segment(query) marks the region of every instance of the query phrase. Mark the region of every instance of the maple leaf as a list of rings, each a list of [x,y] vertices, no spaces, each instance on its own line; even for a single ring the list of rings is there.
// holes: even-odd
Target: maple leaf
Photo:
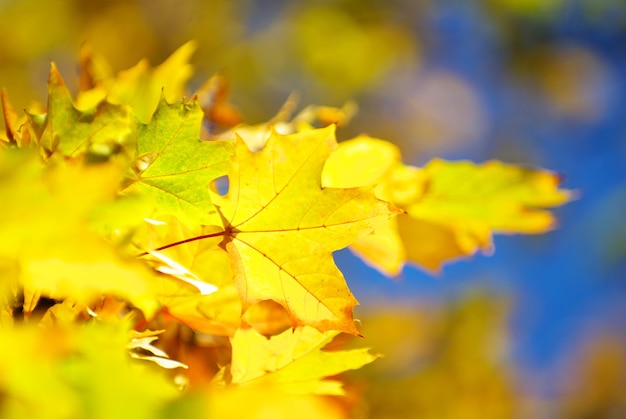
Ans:
[[[572,192],[558,189],[560,177],[548,171],[532,169],[491,161],[478,165],[467,161],[451,162],[435,159],[425,166],[421,175],[425,186],[421,196],[405,207],[412,220],[399,220],[402,238],[412,237],[410,241],[405,240],[408,257],[431,270],[438,270],[443,262],[450,259],[474,254],[479,249],[486,253],[492,253],[492,233],[506,233],[539,234],[554,229],[556,221],[552,213],[543,209],[564,204],[575,196]],[[431,245],[423,242],[430,237]],[[442,243],[435,248],[432,243]]]
[[[58,151],[66,156],[75,156],[89,151],[95,154],[102,154],[109,155],[119,146],[125,145],[130,139],[136,123],[127,107],[113,104],[106,101],[100,101],[91,108],[82,110],[78,110],[74,105],[71,95],[57,69],[55,64],[51,63],[48,85],[48,103],[47,112],[44,120],[40,123],[41,115],[30,115],[30,123],[38,127],[41,132],[39,143],[48,155]]]
[[[230,188],[226,196],[214,198],[224,220],[225,234],[223,245],[231,257],[235,282],[242,297],[244,312],[251,304],[264,300],[272,299],[285,307],[294,325],[311,325],[321,330],[335,329],[358,335],[353,321],[352,311],[357,302],[349,290],[341,273],[334,263],[332,252],[348,246],[358,238],[374,231],[377,226],[383,225],[397,210],[389,204],[377,199],[370,188],[321,188],[321,173],[324,162],[336,145],[333,125],[323,129],[311,130],[289,135],[281,135],[273,132],[263,149],[252,153],[242,140],[238,138],[229,174]]]
[[[338,335],[338,331],[320,332],[312,327],[304,326],[267,338],[252,329],[239,329],[231,339],[232,351],[232,361],[229,369],[231,379],[229,383],[242,386],[272,386],[292,393],[344,395],[340,381],[325,379],[325,378],[337,375],[348,370],[357,369],[377,359],[376,355],[370,354],[368,348],[338,351],[326,351],[322,349]],[[216,382],[222,377],[218,376]]]
[[[196,101],[185,102],[181,101],[169,105],[163,96],[149,124],[140,124],[137,130],[137,158],[135,165],[134,182],[127,188],[127,192],[137,192],[153,199],[158,214],[171,214],[190,224],[220,225],[221,221],[211,201],[209,193],[209,184],[215,179],[226,174],[233,148],[232,142],[224,141],[205,142],[199,139],[200,126],[203,114]]]
[[[325,186],[341,187],[374,185],[377,196],[405,210],[408,214],[389,221],[386,227],[378,229],[373,235],[359,239],[352,247],[356,253],[382,272],[389,275],[397,275],[406,261],[411,261],[431,271],[438,271],[442,264],[456,258],[472,255],[479,249],[485,252],[492,251],[492,233],[515,233],[536,234],[546,232],[555,226],[554,216],[543,208],[561,205],[574,197],[571,192],[558,189],[560,178],[549,171],[524,168],[493,161],[479,165],[469,162],[446,162],[435,158],[422,169],[402,164],[397,147],[385,141],[362,136],[339,144],[339,149],[331,155],[325,166],[322,178]]]
[[[242,317],[241,299],[234,285],[229,256],[219,245],[223,236],[223,229],[216,226],[185,226],[174,217],[161,217],[158,221],[151,219],[145,232],[133,234],[133,241],[143,248],[161,248],[161,250],[146,252],[145,259],[155,270],[169,274],[170,279],[164,276],[159,299],[162,305],[161,312],[163,320],[174,320],[184,324],[199,332],[223,336],[232,336],[242,321],[253,327],[262,334],[271,335],[281,332],[290,326],[291,322],[283,307],[271,300],[265,300],[250,306]],[[202,292],[207,286],[213,288],[208,292]],[[186,287],[181,281],[191,285]],[[181,280],[177,281],[170,277],[175,277]],[[164,242],[170,245],[161,246]]]
[[[399,206],[404,203],[404,200],[394,199],[403,193],[404,188],[399,183],[397,177],[400,154],[398,147],[386,141],[362,135],[353,139],[340,143],[338,149],[331,154],[325,164],[322,174],[322,185],[333,187],[356,187],[375,186],[374,191],[379,198],[394,203]],[[375,268],[387,275],[398,275],[406,261],[406,256],[404,246],[398,232],[397,216],[378,228],[373,234],[360,238],[351,245],[350,249]],[[393,176],[395,181],[390,181]]]
[[[198,289],[193,289],[173,280],[163,279],[159,300],[162,305],[161,312],[163,320],[174,320],[184,324],[199,332],[222,336],[232,336],[240,324],[242,320],[264,334],[271,335],[284,330],[290,326],[290,321],[283,307],[269,299],[250,306],[242,317],[241,300],[234,284],[229,255],[219,245],[223,237],[224,230],[217,226],[186,226],[174,217],[162,217],[158,220],[151,220],[146,224],[147,228],[141,230],[133,235],[133,240],[139,247],[160,250],[147,252],[144,256],[146,261],[157,271],[166,272],[186,282],[191,278]],[[214,288],[209,292],[201,292],[205,285]],[[180,278],[181,273],[188,278]],[[172,272],[174,267],[179,272]]]
[[[80,84],[81,88],[77,100],[82,106],[87,106],[106,97],[110,103],[122,105],[129,105],[139,120],[143,123],[148,123],[158,106],[162,95],[171,103],[180,99],[185,95],[185,85],[194,70],[188,62],[196,47],[196,42],[187,42],[170,55],[164,62],[153,68],[149,64],[146,59],[141,60],[138,64],[131,68],[121,72],[117,76],[113,76],[106,60],[92,51],[89,47],[84,47],[80,55],[81,69]]]
[[[158,107],[162,89],[162,93],[168,101],[179,100],[185,94],[185,84],[193,72],[192,66],[187,63],[196,48],[196,42],[187,42],[170,55],[163,63],[151,70],[146,59],[142,60],[134,67],[120,73],[111,88],[110,99],[113,103],[128,103],[142,122],[146,122]]]

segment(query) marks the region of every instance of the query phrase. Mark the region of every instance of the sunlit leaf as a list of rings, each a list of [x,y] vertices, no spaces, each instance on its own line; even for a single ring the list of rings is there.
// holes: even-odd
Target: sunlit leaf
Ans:
[[[162,372],[155,370],[149,362],[132,360],[126,347],[128,343],[128,330],[126,322],[108,323],[90,323],[85,325],[42,328],[26,327],[13,329],[0,327],[0,368],[2,375],[0,390],[3,395],[0,405],[0,417],[14,419],[27,417],[40,418],[81,417],[102,418],[154,418],[168,401],[177,396],[177,391]]]
[[[411,261],[431,271],[438,271],[444,263],[458,258],[470,256],[479,250],[489,253],[492,247],[492,233],[512,233],[539,234],[554,228],[556,218],[544,208],[561,205],[574,197],[572,192],[559,189],[560,178],[553,173],[543,170],[525,168],[493,161],[480,165],[468,162],[447,162],[435,159],[421,169],[401,164],[398,148],[385,141],[362,136],[342,143],[326,163],[322,177],[324,186],[343,187],[373,185],[378,197],[394,204],[408,213],[389,221],[385,228],[380,228],[372,235],[358,240],[353,246],[353,250],[376,268],[389,275],[397,275],[406,261]]]
[[[200,128],[202,113],[196,101],[168,104],[163,97],[150,123],[138,127],[137,150],[134,183],[129,186],[126,192],[136,192],[152,198],[158,214],[171,214],[190,224],[219,224],[221,221],[210,199],[209,188],[211,181],[227,173],[233,143],[225,141],[205,142],[199,139]]]
[[[436,270],[444,263],[452,258],[471,255],[478,250],[489,253],[492,249],[492,233],[507,233],[538,234],[554,229],[556,221],[552,213],[541,208],[553,207],[564,204],[574,197],[571,192],[558,189],[560,178],[552,172],[515,166],[493,161],[478,165],[468,162],[445,162],[441,160],[433,160],[423,168],[424,191],[421,197],[404,207],[411,218],[420,222],[420,228],[411,221],[405,222],[404,238],[409,258],[432,270]],[[432,244],[425,244],[429,237],[424,231],[431,231],[433,242],[441,241],[442,245],[434,253],[428,251]],[[422,233],[412,236],[409,231],[416,232],[421,229]]]
[[[9,144],[14,144],[20,147],[26,147],[30,145],[32,136],[28,125],[28,121],[25,114],[20,117],[19,118],[9,100],[5,89],[3,87],[0,91],[0,96],[3,114],[3,118],[5,126],[5,133],[6,137],[0,135],[0,141]]]
[[[337,404],[326,398],[312,394],[298,394],[290,393],[270,385],[250,387],[229,387],[224,389],[212,390],[204,400],[204,404],[194,410],[194,414],[206,407],[209,418],[231,418],[242,417],[254,419],[271,418],[290,418],[296,413],[299,419],[343,419],[347,417],[345,413]]]
[[[66,156],[75,156],[89,151],[95,154],[111,155],[117,147],[127,144],[131,139],[136,123],[126,106],[114,105],[106,101],[99,102],[89,109],[80,111],[75,107],[70,93],[65,84],[54,63],[52,62],[48,85],[48,106],[43,125],[43,131],[39,140],[41,147],[49,153],[59,152]],[[37,123],[33,121],[34,115],[30,122]]]
[[[235,281],[243,300],[244,310],[250,305],[263,300],[272,299],[285,307],[295,325],[311,325],[321,330],[334,329],[356,334],[351,312],[357,301],[350,292],[341,273],[332,260],[332,252],[348,246],[358,238],[371,233],[379,225],[384,225],[391,216],[397,212],[395,208],[377,199],[370,188],[321,188],[321,173],[324,162],[335,146],[334,126],[285,136],[273,133],[262,151],[251,152],[242,140],[237,140],[237,150],[232,160],[229,174],[230,188],[226,196],[215,198],[225,222],[224,245],[231,257]]]
[[[3,216],[0,220],[0,257],[15,261],[20,267],[16,281],[25,288],[25,294],[39,293],[55,299],[69,298],[87,305],[104,294],[116,295],[127,299],[149,314],[155,311],[157,306],[152,272],[140,263],[126,256],[115,246],[97,235],[90,226],[90,215],[97,206],[114,201],[123,172],[121,168],[111,163],[92,166],[86,166],[78,162],[59,162],[43,167],[33,150],[4,150],[0,155],[0,194],[3,204]]]
[[[348,370],[359,368],[375,360],[376,356],[369,353],[368,348],[343,351],[326,351],[322,349],[340,333],[336,331],[320,332],[313,328],[305,326],[293,330],[288,330],[278,335],[267,338],[252,329],[239,329],[231,341],[233,349],[232,362],[230,368],[231,384],[250,386],[272,386],[294,393],[332,394],[337,395],[344,394],[340,382],[324,379]]]
[[[154,252],[150,250],[144,255],[144,260],[160,272],[164,266],[164,259],[186,273],[182,278],[178,275],[167,275],[160,280],[159,298],[164,316],[186,325],[199,332],[231,336],[240,324],[241,312],[241,304],[239,295],[234,286],[228,254],[220,246],[222,229],[216,226],[205,226],[189,227],[181,223],[175,217],[160,217],[160,220],[150,220],[144,234],[135,234],[135,240],[144,248],[153,249],[167,243],[178,242],[190,237],[206,237],[200,240],[195,240]],[[213,292],[201,293],[198,288]],[[218,236],[207,237],[216,232],[220,232]],[[161,258],[155,258],[156,253]]]
[[[82,84],[83,90],[80,98],[81,102],[90,102],[84,95],[93,94],[92,90],[96,90],[96,96],[104,94],[111,103],[123,105],[129,105],[141,122],[148,123],[159,104],[161,96],[172,102],[181,100],[185,95],[185,85],[192,73],[192,67],[187,63],[196,48],[195,42],[189,42],[183,45],[161,64],[152,69],[146,59],[141,60],[136,66],[121,72],[115,78],[111,75],[105,60],[96,54],[90,52],[88,48],[83,49],[81,58],[82,66]]]

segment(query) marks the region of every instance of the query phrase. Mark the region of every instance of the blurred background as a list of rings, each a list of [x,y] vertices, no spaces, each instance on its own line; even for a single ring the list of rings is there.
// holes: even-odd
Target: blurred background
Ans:
[[[155,66],[188,40],[196,39],[198,48],[191,61],[196,69],[190,85],[193,90],[218,70],[231,82],[231,100],[251,124],[269,120],[293,91],[299,93],[301,108],[309,104],[340,106],[352,99],[359,105],[359,114],[337,134],[341,140],[363,133],[399,144],[407,164],[422,165],[435,156],[451,160],[468,159],[478,162],[494,159],[551,169],[563,175],[564,187],[579,190],[580,199],[556,210],[560,223],[559,229],[541,236],[495,237],[496,254],[450,265],[436,278],[409,266],[396,280],[382,277],[344,250],[335,256],[361,306],[356,313],[363,323],[364,343],[387,357],[350,376],[353,394],[365,397],[353,406],[356,417],[397,418],[626,418],[626,107],[626,2],[622,0],[344,0],[340,1],[114,0],[0,0],[0,80],[16,109],[26,108],[33,99],[44,103],[50,58],[56,62],[71,89],[76,87],[77,51],[86,42],[108,59],[115,71],[132,67],[144,56]]]

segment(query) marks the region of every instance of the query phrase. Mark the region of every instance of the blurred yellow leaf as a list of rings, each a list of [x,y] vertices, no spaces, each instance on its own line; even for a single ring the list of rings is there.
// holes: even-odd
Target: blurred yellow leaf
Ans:
[[[412,58],[416,47],[415,41],[410,39],[401,26],[371,19],[361,20],[339,7],[317,5],[300,9],[290,17],[290,33],[296,54],[303,66],[320,85],[328,89],[328,95],[346,98],[373,85],[400,62]]]
[[[0,405],[0,417],[10,419],[17,419],[26,417],[51,419],[75,417],[106,418],[154,418],[168,401],[177,396],[177,391],[161,371],[155,371],[149,362],[131,360],[127,347],[129,343],[127,322],[104,323],[93,322],[80,325],[65,324],[61,327],[36,327],[0,328],[0,369],[2,376],[0,391],[3,396]]]
[[[406,305],[394,303],[373,308],[362,316],[365,333],[377,349],[384,350],[385,356],[370,367],[359,370],[352,375],[355,379],[362,378],[366,384],[366,391],[361,398],[371,418],[381,417],[435,419],[498,419],[520,417],[551,417],[543,412],[535,415],[525,413],[524,408],[532,396],[521,389],[514,371],[510,348],[509,323],[509,302],[497,295],[481,292],[472,292],[444,305],[423,306],[417,307],[408,301]]]
[[[111,163],[89,166],[84,165],[80,162],[62,161],[50,163],[44,168],[34,150],[5,150],[0,153],[0,196],[3,203],[3,216],[0,220],[0,256],[9,260],[13,260],[20,265],[18,282],[24,286],[26,293],[40,293],[52,298],[70,298],[87,305],[103,294],[113,294],[127,299],[149,315],[157,309],[152,272],[139,262],[126,257],[113,245],[95,234],[90,225],[91,214],[100,206],[113,202],[123,175],[123,169]]]
[[[363,135],[353,139],[339,143],[339,147],[331,154],[325,163],[322,175],[322,184],[335,187],[360,187],[377,185],[401,159],[398,147],[389,142]]]
[[[525,168],[493,161],[479,165],[469,162],[446,162],[435,158],[422,169],[403,165],[396,147],[384,141],[362,136],[342,143],[330,157],[325,165],[322,177],[324,186],[341,187],[374,185],[377,196],[403,209],[408,214],[389,221],[387,226],[376,231],[373,235],[359,239],[352,247],[355,252],[384,273],[391,275],[399,273],[405,261],[411,261],[431,271],[438,271],[443,264],[456,258],[472,255],[478,250],[490,253],[492,245],[492,233],[515,233],[534,234],[546,232],[555,226],[554,215],[542,208],[558,206],[572,199],[573,193],[558,189],[560,177],[548,171]]]
[[[88,89],[81,91],[77,100],[79,103],[90,102],[85,96],[95,94],[91,90],[96,88],[96,98],[105,93],[108,101],[114,104],[130,105],[135,114],[141,122],[148,123],[157,108],[162,94],[168,102],[180,101],[185,95],[185,86],[193,71],[191,66],[188,62],[196,47],[195,42],[189,42],[183,45],[161,64],[152,69],[146,59],[141,60],[137,65],[120,73],[114,77],[109,74],[106,61],[86,48],[81,52],[82,76],[81,88]]]
[[[349,417],[339,406],[327,398],[309,394],[293,394],[271,385],[264,385],[251,388],[233,387],[210,391],[207,402],[208,418],[290,419],[296,415],[300,419],[340,419]],[[196,409],[193,414],[198,414]]]
[[[448,259],[472,255],[478,250],[492,252],[492,233],[510,233],[537,234],[551,230],[555,225],[555,219],[551,212],[541,209],[561,205],[572,199],[572,192],[557,189],[561,179],[556,174],[543,170],[530,169],[493,161],[479,165],[469,162],[445,162],[436,158],[423,168],[425,188],[421,197],[404,207],[411,218],[420,221],[419,227],[411,221],[404,224],[417,236],[402,232],[409,257],[428,269],[438,270]],[[429,254],[425,249],[433,245],[423,243],[429,237],[422,231],[430,229],[435,242],[440,241],[446,245],[446,250],[442,249]],[[423,233],[416,233],[420,228]]]

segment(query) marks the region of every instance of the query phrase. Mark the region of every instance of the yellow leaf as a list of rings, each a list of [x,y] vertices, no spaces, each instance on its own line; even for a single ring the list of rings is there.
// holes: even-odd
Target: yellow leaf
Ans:
[[[421,169],[402,164],[396,147],[384,141],[362,136],[342,143],[327,161],[323,174],[323,186],[343,187],[374,185],[377,196],[405,210],[408,215],[402,215],[368,237],[361,238],[351,246],[352,250],[382,272],[389,275],[397,275],[406,261],[411,261],[431,271],[437,271],[444,263],[457,258],[472,255],[478,250],[488,253],[492,251],[492,233],[513,233],[536,234],[546,232],[555,226],[554,216],[543,208],[561,205],[572,198],[572,192],[558,189],[560,181],[558,176],[548,171],[529,169],[494,161],[479,165],[468,162],[449,162],[434,160]]]
[[[172,263],[184,272],[184,277],[165,275],[160,279],[159,300],[163,307],[162,311],[166,316],[177,320],[199,332],[221,335],[231,336],[240,324],[241,314],[241,304],[238,292],[234,287],[228,254],[218,246],[222,238],[221,235],[210,237],[205,237],[221,229],[216,226],[188,227],[173,217],[161,217],[146,224],[146,230],[134,235],[136,242],[146,249],[157,248],[162,244],[184,241],[185,237],[204,237],[200,240],[195,240],[158,251],[149,251],[145,256],[145,260],[157,270],[162,272],[164,267],[170,268]],[[197,290],[201,288],[211,287],[214,292],[203,294]],[[188,278],[196,281],[190,285]],[[161,255],[158,259],[155,254]]]
[[[82,68],[81,81],[81,91],[76,101],[82,106],[88,106],[98,99],[106,96],[109,102],[116,104],[130,105],[140,121],[144,123],[148,123],[157,107],[162,93],[169,102],[179,101],[185,94],[185,85],[193,71],[191,66],[188,62],[196,47],[195,42],[188,42],[180,47],[167,59],[161,64],[152,69],[146,59],[141,60],[138,64],[131,68],[121,72],[117,76],[113,77],[106,61],[86,48],[81,51],[80,59]]]
[[[380,225],[384,225],[397,209],[375,197],[371,188],[322,188],[321,173],[325,161],[336,146],[333,125],[323,129],[312,130],[284,136],[273,132],[264,148],[257,152],[251,152],[242,140],[238,139],[229,174],[230,189],[225,197],[216,196],[214,201],[219,208],[224,220],[225,234],[223,245],[231,257],[235,281],[242,298],[244,310],[254,303],[264,300],[272,299],[285,307],[294,325],[311,325],[321,330],[335,329],[354,334],[358,334],[353,322],[352,311],[357,302],[349,290],[341,273],[334,263],[331,253],[349,245],[359,238],[372,232]]]
[[[494,161],[478,165],[467,161],[451,162],[434,159],[423,168],[428,186],[422,198],[412,205],[407,205],[407,211],[417,218],[449,222],[487,224],[493,231],[509,233],[542,233],[554,227],[554,218],[550,213],[539,208],[559,206],[572,199],[572,192],[557,189],[561,179],[550,171],[530,169]]]
[[[532,169],[491,161],[480,165],[469,162],[445,162],[436,158],[423,168],[423,181],[426,186],[421,197],[411,203],[407,203],[404,208],[413,220],[406,223],[407,231],[403,233],[408,254],[413,256],[414,260],[430,270],[439,270],[442,264],[451,259],[472,255],[478,250],[488,253],[492,251],[492,233],[505,233],[540,234],[555,228],[555,219],[551,212],[541,209],[561,205],[572,199],[572,192],[558,189],[560,178],[549,171]],[[425,246],[433,250],[426,257]],[[433,239],[429,245],[422,242]],[[434,243],[442,244],[434,249]]]
[[[271,386],[282,389],[287,392],[305,394],[310,393],[321,394],[344,395],[340,381],[324,379],[348,370],[357,369],[375,360],[377,356],[370,354],[367,348],[341,351],[326,351],[322,349],[340,333],[335,331],[320,332],[311,327],[305,326],[292,330],[288,330],[269,339],[252,329],[239,329],[231,339],[232,349],[232,362],[230,368],[231,384],[250,386]]]
[[[3,203],[3,216],[0,220],[0,257],[15,261],[20,267],[17,280],[25,287],[25,294],[41,294],[53,298],[70,298],[87,306],[103,294],[117,295],[128,300],[149,315],[157,309],[155,291],[152,287],[153,273],[141,263],[124,255],[113,245],[96,234],[90,226],[91,214],[102,205],[111,203],[116,198],[116,191],[123,175],[123,169],[111,163],[98,165],[86,166],[78,162],[66,161],[52,162],[44,168],[33,150],[4,150],[0,155],[0,196]]]
[[[300,419],[340,419],[348,417],[339,406],[326,398],[320,396],[308,394],[294,394],[269,386],[250,388],[232,387],[211,391],[207,400],[207,417],[211,418],[284,419],[291,419],[295,415]]]
[[[362,135],[350,140],[341,142],[338,148],[330,155],[325,164],[322,174],[322,185],[332,187],[341,187],[345,188],[377,185],[400,160],[400,151],[396,146],[386,141]]]
[[[0,328],[0,369],[2,376],[0,383],[0,392],[3,396],[0,405],[0,418],[43,418],[47,419],[66,418],[127,418],[146,419],[158,417],[167,403],[175,399],[179,394],[174,386],[162,371],[152,368],[149,362],[132,360],[127,348],[129,323],[119,320],[111,323],[91,322],[79,325],[66,323],[61,327],[28,327]]]
[[[396,146],[386,141],[362,135],[353,139],[340,143],[338,149],[334,151],[326,161],[322,174],[322,185],[332,187],[357,187],[376,186],[375,191],[377,197],[393,203],[392,196],[396,194],[400,195],[401,189],[393,179],[394,174],[399,171],[400,151]],[[372,234],[359,238],[350,247],[356,254],[373,267],[388,275],[397,275],[401,270],[406,260],[404,246],[398,234],[397,221],[391,218],[385,225],[381,224]],[[392,182],[394,187],[388,187]]]
[[[431,272],[437,272],[443,263],[457,259],[462,256],[474,254],[475,246],[469,246],[463,247],[457,240],[454,230],[449,229],[444,226],[405,216],[398,219],[398,231],[400,238],[404,244],[404,249],[406,256],[406,261],[410,261]],[[479,238],[474,237],[474,241],[486,246],[483,248],[486,252],[489,248],[485,242],[480,242]]]
[[[392,218],[386,225],[379,227],[376,231],[369,235],[357,239],[350,247],[353,252],[364,260],[369,265],[387,275],[394,276],[400,273],[406,261],[406,253],[403,241],[398,234],[398,220]]]

